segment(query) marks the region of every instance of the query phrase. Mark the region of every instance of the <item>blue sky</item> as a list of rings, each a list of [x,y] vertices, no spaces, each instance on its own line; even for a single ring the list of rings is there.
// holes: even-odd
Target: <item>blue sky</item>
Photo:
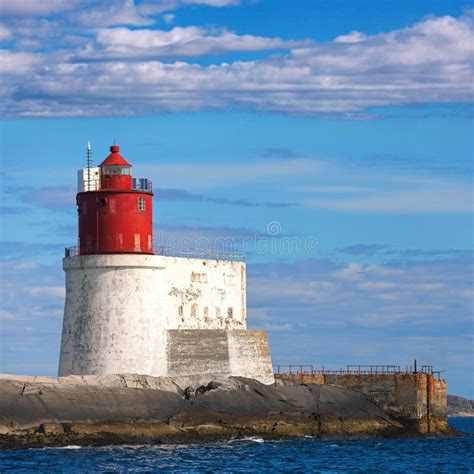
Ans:
[[[159,242],[219,245],[223,238],[247,253],[249,325],[269,330],[274,363],[304,363],[337,368],[349,364],[408,364],[414,357],[445,370],[450,392],[474,398],[472,335],[473,330],[472,109],[472,11],[467,1],[243,1],[233,0],[93,1],[30,0],[11,2],[0,0],[3,21],[0,30],[2,64],[1,191],[2,291],[0,372],[56,374],[64,294],[61,261],[64,246],[74,245],[77,233],[74,200],[77,170],[85,165],[85,144],[91,139],[95,162],[103,161],[114,138],[138,175],[153,179],[155,194],[155,237]]]

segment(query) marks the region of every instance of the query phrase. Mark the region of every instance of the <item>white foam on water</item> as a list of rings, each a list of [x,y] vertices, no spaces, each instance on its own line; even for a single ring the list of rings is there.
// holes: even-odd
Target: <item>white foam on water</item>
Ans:
[[[263,443],[265,442],[263,438],[259,437],[246,437],[244,438],[234,439],[229,441],[229,443],[236,442],[248,441],[258,443]]]
[[[258,443],[264,443],[264,439],[260,437],[246,437],[248,438],[243,438],[243,440],[248,441],[250,441]]]

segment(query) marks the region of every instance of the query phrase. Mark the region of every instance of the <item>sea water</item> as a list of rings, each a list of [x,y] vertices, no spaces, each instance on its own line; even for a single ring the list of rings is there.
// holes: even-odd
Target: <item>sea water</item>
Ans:
[[[450,426],[466,434],[459,436],[436,438],[382,439],[324,441],[308,438],[283,441],[265,441],[260,438],[247,438],[217,443],[186,445],[124,446],[89,448],[74,446],[59,448],[36,448],[0,451],[0,472],[75,473],[120,472],[299,472],[326,473],[474,473],[474,418],[450,418]]]

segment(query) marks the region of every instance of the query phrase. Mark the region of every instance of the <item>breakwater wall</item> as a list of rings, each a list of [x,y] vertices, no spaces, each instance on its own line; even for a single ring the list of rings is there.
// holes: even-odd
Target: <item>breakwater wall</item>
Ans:
[[[337,385],[355,390],[374,403],[393,419],[411,423],[414,431],[427,434],[447,431],[447,386],[445,380],[436,378],[434,374],[408,372],[406,373],[354,373],[350,374],[344,373],[311,373],[275,374],[276,379],[290,379],[304,383]]]

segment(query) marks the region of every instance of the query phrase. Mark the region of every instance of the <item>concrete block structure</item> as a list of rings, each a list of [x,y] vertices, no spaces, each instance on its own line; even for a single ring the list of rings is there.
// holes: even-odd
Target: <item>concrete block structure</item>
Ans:
[[[111,155],[99,166],[100,174],[107,170],[106,176],[100,175],[100,186],[81,186],[78,195],[80,241],[78,249],[67,250],[63,265],[66,276],[66,297],[59,370],[59,375],[101,375],[127,373],[186,378],[195,383],[203,383],[218,375],[232,375],[253,378],[267,384],[274,382],[267,337],[264,332],[248,330],[246,318],[246,266],[244,261],[221,258],[194,258],[166,255],[154,255],[149,243],[151,232],[151,183],[146,179],[146,188],[134,189],[130,171],[131,165],[118,155],[119,147],[113,145]],[[80,176],[90,176],[86,169]],[[133,219],[139,220],[140,225],[134,225]]]
[[[399,372],[393,373],[304,373],[276,376],[283,379],[290,378],[303,383],[313,383],[323,385],[327,384],[341,386],[355,390],[378,406],[394,420],[402,420],[407,426],[411,426],[415,432],[428,434],[446,432],[448,428],[447,421],[447,390],[446,381],[440,378],[437,379],[433,373],[415,372]]]

